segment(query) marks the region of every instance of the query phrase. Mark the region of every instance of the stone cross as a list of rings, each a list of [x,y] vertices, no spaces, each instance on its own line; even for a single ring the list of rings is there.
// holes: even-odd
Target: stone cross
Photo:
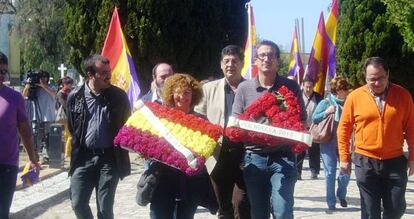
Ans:
[[[67,66],[66,68],[63,63],[58,67],[58,71],[59,70],[61,74],[61,78],[63,78],[65,75],[65,70],[67,70]]]

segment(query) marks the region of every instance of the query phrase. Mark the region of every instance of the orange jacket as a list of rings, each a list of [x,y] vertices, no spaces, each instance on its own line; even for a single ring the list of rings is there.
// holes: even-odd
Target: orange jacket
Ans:
[[[346,99],[337,131],[338,141],[338,145],[340,160],[346,162],[350,161],[350,141],[352,132],[355,126],[355,152],[362,155],[381,160],[391,159],[402,155],[404,138],[406,139],[409,147],[409,161],[414,160],[414,106],[412,98],[409,92],[405,89],[398,85],[390,83],[382,114],[380,114],[373,97],[366,85],[359,88],[350,93]]]

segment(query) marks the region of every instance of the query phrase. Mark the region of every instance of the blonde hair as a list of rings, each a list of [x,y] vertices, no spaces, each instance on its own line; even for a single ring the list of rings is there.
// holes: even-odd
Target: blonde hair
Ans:
[[[196,79],[188,74],[182,73],[176,73],[165,80],[162,94],[162,98],[164,103],[169,106],[174,106],[174,99],[173,95],[177,88],[179,92],[184,92],[189,87],[192,91],[192,97],[191,108],[192,108],[200,102],[203,96],[201,85]]]
[[[349,90],[349,84],[347,80],[343,77],[341,76],[337,76],[333,78],[330,83],[330,89],[332,94],[336,95],[338,91],[343,90]]]

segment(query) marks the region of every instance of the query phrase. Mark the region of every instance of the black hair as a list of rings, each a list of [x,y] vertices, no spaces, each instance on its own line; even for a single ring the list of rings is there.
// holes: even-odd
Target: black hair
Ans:
[[[96,54],[94,55],[88,56],[85,60],[83,65],[85,73],[86,73],[85,75],[87,75],[87,73],[90,73],[93,75],[96,73],[96,68],[95,70],[96,64],[96,62],[100,61],[101,63],[106,64],[110,64],[109,59],[101,55]]]
[[[156,71],[159,66],[159,65],[164,64],[166,64],[170,66],[172,72],[173,70],[172,69],[172,65],[169,64],[165,62],[162,62],[158,63],[154,66],[152,70],[152,75],[154,79],[156,76]]]
[[[227,55],[233,55],[238,56],[241,61],[244,61],[244,53],[241,47],[236,45],[229,45],[225,47],[224,47],[221,52],[221,60]]]
[[[367,58],[364,64],[364,74],[366,77],[366,70],[369,65],[371,65],[376,66],[374,67],[381,66],[386,72],[387,75],[389,73],[389,69],[388,65],[384,59],[380,57],[370,57],[368,58]]]
[[[0,64],[3,64],[8,65],[8,59],[6,55],[4,53],[0,52]]]
[[[265,45],[268,46],[272,47],[274,49],[275,53],[277,59],[280,59],[280,50],[276,43],[273,42],[269,40],[264,40],[260,42],[259,42],[256,47],[255,57],[257,57],[257,52],[260,47]]]

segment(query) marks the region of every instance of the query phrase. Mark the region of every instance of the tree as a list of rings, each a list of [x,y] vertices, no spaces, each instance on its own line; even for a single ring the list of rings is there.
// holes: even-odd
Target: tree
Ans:
[[[411,76],[414,72],[414,64],[412,61],[414,58],[414,53],[408,50],[397,26],[389,22],[390,18],[386,11],[386,5],[379,0],[348,0],[346,1],[341,1],[340,8],[340,16],[338,28],[337,54],[338,66],[338,73],[349,78],[351,83],[357,86],[365,83],[365,79],[363,75],[363,64],[366,58],[373,56],[379,56],[385,59],[389,65],[391,70],[390,77],[392,81],[402,85],[407,88],[413,93],[414,91],[414,84]]]
[[[66,59],[68,48],[67,44],[64,43],[63,36],[65,32],[65,28],[63,24],[63,18],[64,0],[19,0],[15,3],[17,8],[15,18],[14,27],[19,33],[20,37],[21,57],[21,72],[26,72],[31,69],[42,69],[48,71],[55,78],[60,77],[57,72],[58,63],[63,63]]]
[[[404,38],[405,43],[406,43],[411,51],[414,51],[414,1],[410,0],[381,0],[386,4],[387,8],[387,13],[388,13],[392,23],[399,27],[401,33]]]
[[[151,80],[151,69],[157,62],[164,61],[171,63],[176,72],[185,72],[190,73],[200,79],[204,79],[211,75],[218,75],[219,69],[219,57],[221,49],[229,43],[244,46],[247,28],[247,15],[245,7],[246,0],[211,0],[207,1],[195,0],[179,0],[172,1],[150,0],[111,1],[107,0],[79,0],[77,1],[66,1],[65,22],[67,29],[66,39],[72,47],[70,55],[71,61],[77,65],[79,69],[82,59],[88,55],[95,53],[100,53],[113,9],[115,5],[119,7],[119,13],[125,36],[135,62],[142,85],[150,85],[142,82]]]
[[[3,14],[15,14],[17,10],[15,6],[13,5],[13,1],[11,0],[0,0],[0,15]]]

